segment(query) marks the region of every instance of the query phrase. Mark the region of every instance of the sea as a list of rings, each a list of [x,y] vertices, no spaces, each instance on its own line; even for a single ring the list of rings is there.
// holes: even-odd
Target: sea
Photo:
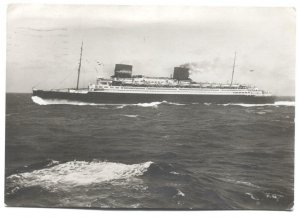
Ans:
[[[108,105],[104,104],[92,104],[59,100],[46,100],[26,94],[16,94],[8,93],[6,97],[5,170],[5,202],[7,206],[18,207],[52,207],[114,209],[132,209],[237,210],[292,210],[294,202],[294,163],[295,105],[294,98],[280,98],[273,104],[214,104],[206,103],[154,102],[135,104]]]

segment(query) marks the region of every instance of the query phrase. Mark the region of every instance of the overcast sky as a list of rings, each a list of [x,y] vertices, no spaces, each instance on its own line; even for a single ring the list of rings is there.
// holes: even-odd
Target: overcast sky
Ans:
[[[230,82],[233,60],[235,51],[237,52],[236,69],[234,81],[245,84],[251,84],[279,95],[294,95],[295,89],[295,12],[293,8],[226,8],[204,7],[185,7],[123,6],[52,6],[12,5],[7,9],[7,92],[30,92],[33,86],[44,89],[71,87],[76,87],[77,70],[81,43],[84,42],[81,80],[80,87],[86,87],[89,82],[94,82],[97,77],[108,77],[112,75],[115,63],[133,64],[133,74],[143,74],[147,76],[170,76],[175,66],[186,64],[192,66],[191,79],[200,82]]]

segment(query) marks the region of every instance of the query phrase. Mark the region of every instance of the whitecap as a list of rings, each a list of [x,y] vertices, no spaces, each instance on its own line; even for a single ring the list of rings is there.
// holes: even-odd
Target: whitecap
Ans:
[[[175,175],[179,175],[180,174],[174,171],[171,171],[170,173]]]
[[[208,106],[212,104],[210,103],[204,103],[204,105]]]
[[[93,184],[97,184],[117,180],[126,180],[140,176],[144,174],[148,169],[153,162],[149,161],[144,163],[128,165],[126,164],[110,162],[100,162],[94,161],[90,162],[82,161],[69,161],[71,162],[61,163],[54,166],[42,169],[29,172],[14,174],[8,177],[7,178],[7,184],[11,187],[17,187],[24,188],[28,187],[39,186],[53,192],[63,190],[69,190],[77,186],[87,186]]]
[[[128,117],[131,118],[135,118],[139,116],[137,115],[130,115],[122,114],[122,116]]]
[[[279,194],[270,193],[266,192],[265,195],[267,198],[276,199],[274,200],[279,201],[279,199],[285,197],[283,195]]]
[[[141,204],[139,203],[135,203],[137,204],[133,204],[128,207],[130,208],[140,208],[141,206]]]
[[[181,190],[177,189],[177,195],[180,196],[184,197],[185,195]]]
[[[258,201],[259,199],[255,197],[252,193],[244,193],[249,196],[250,196],[251,199]]]
[[[122,109],[128,105],[124,104],[116,107],[118,109]]]

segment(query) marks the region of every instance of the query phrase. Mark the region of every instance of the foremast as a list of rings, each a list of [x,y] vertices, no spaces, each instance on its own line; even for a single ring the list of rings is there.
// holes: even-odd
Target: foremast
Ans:
[[[231,80],[230,87],[232,86],[234,74],[235,68],[236,57],[236,53],[235,51],[234,60],[233,67]]]
[[[83,40],[82,42],[80,56],[79,64],[78,71],[77,84],[76,88],[78,91],[79,85],[80,74],[81,68],[81,62],[82,58],[83,44]]]

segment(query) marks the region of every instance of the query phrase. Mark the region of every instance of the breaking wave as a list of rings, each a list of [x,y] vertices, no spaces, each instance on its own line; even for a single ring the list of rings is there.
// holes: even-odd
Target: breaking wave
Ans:
[[[234,103],[220,104],[218,105],[229,106],[234,106],[251,107],[268,106],[277,106],[275,107],[282,106],[295,106],[295,102],[293,101],[276,101],[275,103],[271,104],[250,104]]]
[[[26,188],[38,186],[52,192],[64,190],[69,190],[74,187],[79,186],[86,186],[110,181],[121,180],[128,180],[128,179],[143,175],[148,169],[153,162],[149,161],[144,163],[130,165],[119,163],[94,161],[90,162],[82,161],[71,161],[52,166],[50,167],[32,171],[32,172],[17,173],[7,177],[7,185],[9,188],[8,193],[11,194],[22,188]],[[54,161],[52,162],[56,163],[58,162]]]

